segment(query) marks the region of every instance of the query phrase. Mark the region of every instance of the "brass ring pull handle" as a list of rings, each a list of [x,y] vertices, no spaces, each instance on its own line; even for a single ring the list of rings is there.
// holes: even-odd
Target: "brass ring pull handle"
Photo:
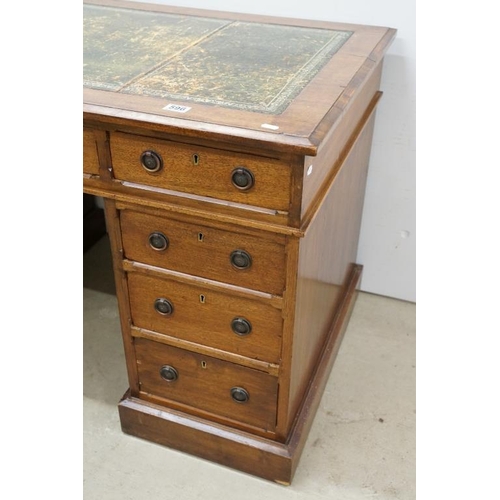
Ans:
[[[148,240],[149,244],[151,248],[157,251],[162,251],[167,249],[169,245],[169,240],[163,233],[159,232],[154,232],[149,235]]]
[[[165,365],[160,368],[160,375],[165,381],[169,382],[173,382],[177,380],[178,378],[178,374],[177,370],[173,367],[168,365]]]
[[[231,325],[232,331],[236,334],[240,336],[244,336],[250,334],[252,330],[252,326],[250,322],[246,319],[241,317],[237,317],[232,320]]]
[[[238,403],[246,403],[249,399],[249,394],[244,388],[238,387],[233,387],[230,391],[231,396],[234,401]]]
[[[160,314],[164,316],[168,316],[172,314],[174,309],[172,303],[168,300],[164,298],[157,298],[154,303],[154,309]]]
[[[155,173],[160,171],[163,167],[163,162],[162,158],[159,154],[151,150],[147,150],[142,153],[140,157],[140,161],[142,166],[147,172],[151,173]]]
[[[252,172],[244,167],[238,167],[232,171],[231,178],[232,184],[238,189],[244,191],[250,190],[255,184],[255,180]]]
[[[234,250],[230,255],[230,261],[233,267],[237,269],[242,270],[250,268],[252,264],[252,259],[249,253],[243,250]]]

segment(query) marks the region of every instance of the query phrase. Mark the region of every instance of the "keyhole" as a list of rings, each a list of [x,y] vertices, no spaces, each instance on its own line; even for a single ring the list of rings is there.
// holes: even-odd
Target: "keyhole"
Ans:
[[[204,240],[204,234],[200,232],[199,234],[198,232],[198,241],[201,242]]]
[[[201,361],[201,367],[202,369],[206,369],[207,368],[207,364],[206,361]]]
[[[200,158],[198,154],[194,154],[193,153],[192,158],[193,165],[198,166],[199,164]]]
[[[206,300],[206,297],[202,294],[200,294],[199,299],[200,299],[200,303],[204,304]]]

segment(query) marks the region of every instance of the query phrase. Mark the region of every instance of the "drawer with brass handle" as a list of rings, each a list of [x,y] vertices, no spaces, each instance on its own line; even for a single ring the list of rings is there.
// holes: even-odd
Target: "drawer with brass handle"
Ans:
[[[138,272],[128,272],[128,284],[132,322],[134,326],[251,358],[273,363],[279,363],[282,337],[282,318],[280,310],[265,302],[259,300],[232,295],[229,291],[217,291],[203,287],[195,283],[191,284],[149,276]]]
[[[266,208],[284,211],[289,211],[291,174],[290,166],[282,160],[221,150],[116,132],[112,132],[110,143],[114,177],[119,180],[171,190],[184,192]]]
[[[285,256],[284,245],[273,240],[248,234],[234,232],[192,223],[188,223],[176,220],[128,210],[122,211],[120,216],[124,254],[127,259],[231,284],[281,296],[284,287],[285,269]]]
[[[201,410],[229,419],[270,431],[275,429],[277,395],[277,378],[263,372],[185,350],[144,339],[137,338],[135,342],[140,390],[144,397],[152,396],[162,398],[191,407],[193,412]]]

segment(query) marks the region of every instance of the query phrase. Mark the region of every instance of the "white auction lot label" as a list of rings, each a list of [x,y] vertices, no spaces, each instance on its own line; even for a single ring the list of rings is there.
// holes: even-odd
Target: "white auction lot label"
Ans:
[[[190,107],[174,104],[169,104],[163,108],[165,110],[177,112],[181,113],[185,113],[189,111],[192,108]]]

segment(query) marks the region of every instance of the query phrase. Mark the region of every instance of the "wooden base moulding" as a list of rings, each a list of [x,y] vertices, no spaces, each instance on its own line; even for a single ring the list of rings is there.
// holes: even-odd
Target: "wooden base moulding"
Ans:
[[[287,441],[283,443],[270,440],[184,413],[132,397],[128,390],[119,404],[119,411],[122,429],[125,433],[163,445],[285,485],[290,485],[306,440],[355,303],[362,271],[362,265],[353,265],[340,307],[332,323],[327,340]]]

